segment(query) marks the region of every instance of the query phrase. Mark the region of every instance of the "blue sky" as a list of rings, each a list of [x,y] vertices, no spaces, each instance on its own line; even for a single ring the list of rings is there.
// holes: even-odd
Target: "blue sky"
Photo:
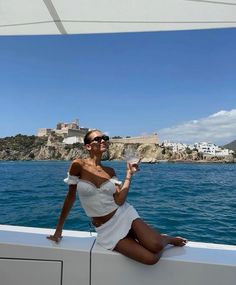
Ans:
[[[29,135],[36,134],[37,130],[44,127],[54,128],[58,122],[70,122],[78,118],[81,126],[100,129],[112,136],[133,136],[157,132],[162,142],[165,139],[190,143],[197,141],[209,141],[219,144],[228,143],[236,138],[236,29],[214,29],[207,30],[141,33],[60,36],[0,37],[0,91],[1,101],[0,124],[0,137],[11,136],[20,133]]]

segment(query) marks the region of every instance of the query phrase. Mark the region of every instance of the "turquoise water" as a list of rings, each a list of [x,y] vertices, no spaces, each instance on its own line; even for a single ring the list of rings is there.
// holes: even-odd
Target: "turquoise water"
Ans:
[[[144,220],[158,230],[173,235],[181,235],[192,241],[197,241],[228,244],[236,244],[236,164],[179,164],[164,163],[160,164],[141,164],[141,171],[134,175],[128,199],[135,207]],[[0,224],[4,224],[37,227],[54,228],[67,191],[67,185],[63,182],[70,162],[46,161],[30,162],[0,162]],[[65,225],[65,229],[81,230],[90,231],[89,221],[81,208],[78,200],[72,210]],[[126,167],[124,162],[105,162],[104,164],[114,167],[120,180],[124,177]]]

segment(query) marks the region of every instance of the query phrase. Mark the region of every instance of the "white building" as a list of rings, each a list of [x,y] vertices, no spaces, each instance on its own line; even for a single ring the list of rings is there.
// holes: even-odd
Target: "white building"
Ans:
[[[206,142],[202,142],[196,143],[193,145],[189,145],[182,143],[177,143],[165,140],[163,143],[163,146],[171,148],[173,152],[177,152],[184,151],[188,148],[192,150],[195,149],[197,149],[199,153],[200,153],[217,156],[226,156],[232,154],[233,152],[232,150],[226,149],[220,147],[215,144]]]
[[[206,154],[215,155],[215,153],[217,146],[215,144],[204,142],[198,142],[200,143],[195,143],[194,145],[195,147],[198,151],[199,152]]]
[[[187,150],[185,149],[189,146],[186,144],[180,143],[176,143],[169,141],[165,140],[163,143],[164,148],[165,147],[168,147],[172,149],[174,151],[172,152],[177,152]]]
[[[72,137],[68,137],[63,139],[63,143],[67,144],[82,143],[83,143],[83,137],[80,137],[74,136]]]
[[[224,149],[212,143],[202,142],[198,143],[195,143],[194,145],[196,149],[200,152],[204,154],[214,155],[215,156],[226,156],[232,153],[233,152],[228,149]]]

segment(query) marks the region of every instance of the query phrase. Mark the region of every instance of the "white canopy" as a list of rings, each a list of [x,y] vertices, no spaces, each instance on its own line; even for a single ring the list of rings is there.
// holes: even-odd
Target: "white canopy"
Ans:
[[[200,29],[236,27],[236,0],[216,0],[212,1],[196,0],[0,0],[0,35],[18,35],[61,34],[105,33],[150,31],[173,30]]]

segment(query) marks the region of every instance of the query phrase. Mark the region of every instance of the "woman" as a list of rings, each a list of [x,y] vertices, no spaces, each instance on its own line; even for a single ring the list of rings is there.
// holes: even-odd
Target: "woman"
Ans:
[[[128,257],[145,264],[153,264],[157,263],[161,256],[162,252],[166,245],[183,246],[187,243],[186,239],[179,237],[173,237],[156,232],[145,223],[139,216],[137,212],[126,200],[128,194],[132,176],[138,169],[138,164],[127,164],[126,176],[122,184],[116,177],[115,171],[112,168],[103,166],[101,163],[102,154],[107,151],[109,138],[108,136],[104,135],[98,130],[88,131],[84,138],[85,147],[88,151],[90,156],[86,159],[75,159],[72,163],[67,177],[64,181],[69,184],[69,188],[54,235],[49,236],[48,239],[58,242],[62,239],[62,231],[65,220],[76,198],[76,190],[78,189],[81,204],[87,215],[91,218],[97,233],[97,243],[107,249],[114,250],[123,254]]]

